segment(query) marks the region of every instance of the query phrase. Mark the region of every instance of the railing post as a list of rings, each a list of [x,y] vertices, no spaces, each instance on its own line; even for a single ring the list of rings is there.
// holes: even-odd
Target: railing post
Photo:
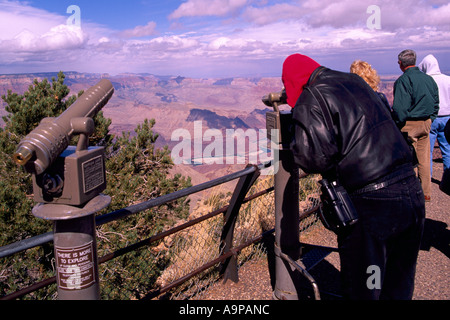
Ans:
[[[228,208],[224,217],[224,226],[222,230],[220,252],[228,252],[233,246],[233,237],[235,224],[243,201],[246,195],[260,174],[260,169],[255,165],[255,171],[240,178],[237,183]],[[224,281],[231,280],[238,283],[237,262],[235,255],[234,255],[222,262],[220,273],[223,275]],[[247,168],[253,166],[248,164]]]
[[[58,294],[58,300],[96,300],[100,299],[100,293],[98,271],[95,218],[95,213],[109,205],[111,198],[108,196],[100,194],[82,207],[78,207],[58,204],[46,204],[42,203],[37,205],[33,208],[33,215],[39,218],[53,221],[54,225],[54,254],[56,262],[56,267]]]

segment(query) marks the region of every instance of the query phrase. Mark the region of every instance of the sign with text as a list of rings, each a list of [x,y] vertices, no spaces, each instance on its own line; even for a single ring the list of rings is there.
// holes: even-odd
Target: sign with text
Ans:
[[[81,290],[90,287],[95,281],[93,243],[92,241],[82,246],[71,248],[65,248],[55,247],[55,250],[57,262],[57,276],[59,288],[66,290]]]

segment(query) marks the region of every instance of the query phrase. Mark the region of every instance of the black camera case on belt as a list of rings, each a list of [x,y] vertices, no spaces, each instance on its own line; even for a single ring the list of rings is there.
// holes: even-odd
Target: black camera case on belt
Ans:
[[[359,219],[355,208],[345,188],[338,184],[336,181],[330,182],[326,179],[320,180],[322,194],[321,196],[322,204],[320,208],[319,216],[324,226],[331,231],[336,232],[355,223]]]

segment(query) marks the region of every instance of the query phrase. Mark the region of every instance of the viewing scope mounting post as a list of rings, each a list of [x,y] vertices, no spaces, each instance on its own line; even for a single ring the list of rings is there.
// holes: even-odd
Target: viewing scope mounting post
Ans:
[[[295,261],[300,258],[299,227],[299,172],[298,168],[294,162],[293,152],[290,148],[291,137],[290,128],[292,120],[292,111],[280,111],[279,106],[287,103],[287,97],[284,89],[280,92],[276,93],[271,93],[261,99],[266,106],[273,107],[274,111],[266,112],[266,125],[268,137],[271,142],[272,152],[274,155],[274,191],[275,213],[275,244],[274,248],[275,256],[275,287],[273,293],[273,298],[281,300],[298,300],[298,291],[299,275],[283,258],[283,253]]]

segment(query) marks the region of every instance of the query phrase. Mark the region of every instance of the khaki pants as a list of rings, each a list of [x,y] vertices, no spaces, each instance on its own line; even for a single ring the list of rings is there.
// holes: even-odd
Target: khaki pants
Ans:
[[[418,165],[416,172],[421,182],[422,187],[425,197],[431,197],[431,173],[430,144],[429,135],[432,123],[431,118],[427,120],[406,121],[405,125],[400,131],[408,133],[408,138],[411,140],[417,156],[418,161]]]

